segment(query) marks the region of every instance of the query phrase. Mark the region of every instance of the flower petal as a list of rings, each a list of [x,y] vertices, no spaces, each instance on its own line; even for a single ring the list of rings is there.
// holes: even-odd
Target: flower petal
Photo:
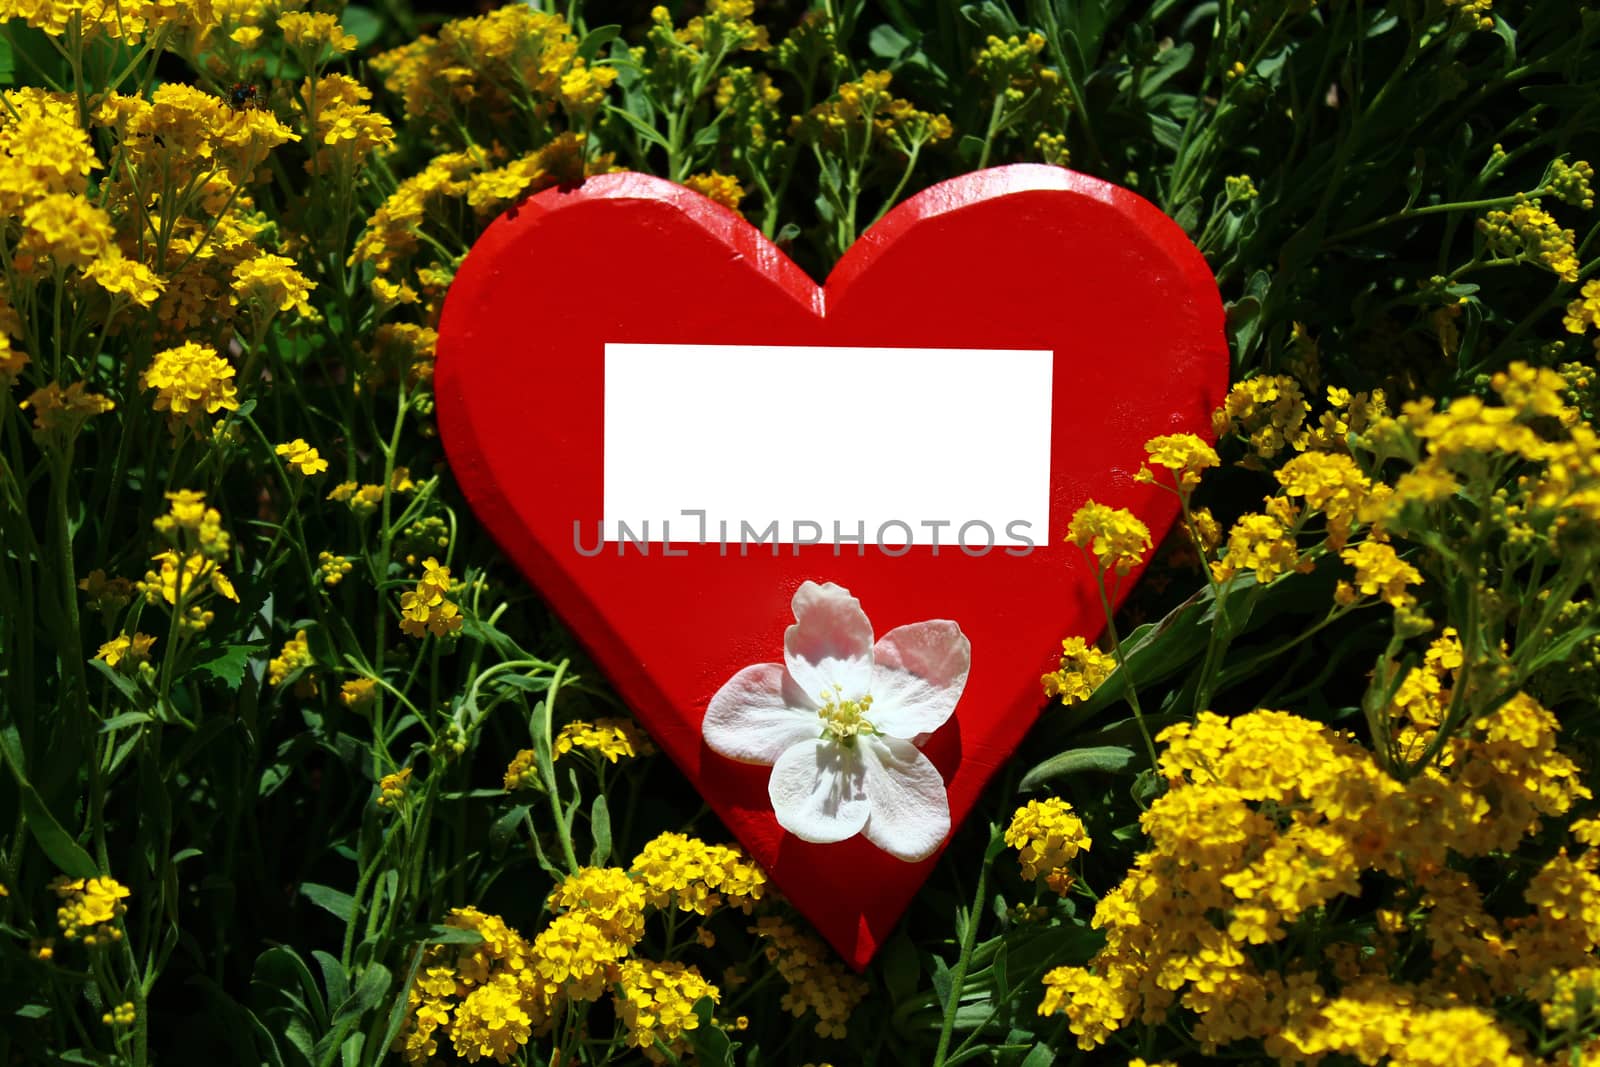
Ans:
[[[832,843],[844,840],[860,832],[870,811],[863,785],[863,763],[859,746],[846,747],[831,740],[815,739],[790,747],[775,763],[769,782],[769,795],[779,824],[800,839],[815,843]]]
[[[948,799],[943,779],[936,767],[911,742],[882,736],[863,738],[858,746],[865,772],[865,790],[872,810],[862,832],[874,845],[901,860],[916,862],[931,856],[949,836],[951,825]]]
[[[702,734],[712,751],[739,762],[772,765],[788,748],[819,736],[822,726],[808,697],[792,682],[781,664],[765,663],[745,667],[728,680],[712,698],[702,723]]]
[[[870,690],[873,700],[868,717],[878,731],[892,737],[909,739],[937,729],[949,719],[964,689],[970,668],[971,644],[955,622],[949,620],[930,620],[895,628],[883,636],[875,646]]]
[[[855,699],[865,694],[871,677],[873,640],[871,623],[856,598],[839,585],[806,581],[794,594],[792,605],[796,622],[785,631],[785,660],[790,675],[808,695],[820,702],[826,690],[842,685],[846,699]]]

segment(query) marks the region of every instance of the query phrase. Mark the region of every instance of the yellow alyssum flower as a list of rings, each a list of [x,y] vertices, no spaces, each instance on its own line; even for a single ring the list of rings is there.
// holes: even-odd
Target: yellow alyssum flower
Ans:
[[[626,1043],[641,1049],[664,1047],[677,1055],[689,1050],[682,1034],[699,1026],[699,1019],[694,1013],[694,1005],[704,996],[720,1002],[720,990],[704,978],[696,967],[679,963],[629,959],[620,968],[616,1000],[618,1015],[627,1032]]]
[[[849,971],[818,938],[777,916],[767,915],[757,919],[753,931],[766,942],[765,955],[789,987],[780,1001],[781,1007],[796,1018],[815,1017],[815,1033],[823,1037],[840,1038],[846,1037],[848,1020],[871,988],[859,976]]]
[[[152,526],[169,543],[177,547],[192,547],[209,559],[220,560],[227,557],[232,539],[222,526],[220,511],[205,505],[205,494],[195,490],[180,489],[164,494],[169,503],[169,512],[154,519]]]
[[[353,562],[347,557],[339,556],[327,551],[319,551],[316,572],[316,579],[329,588],[338,585],[353,569]]]
[[[143,663],[149,659],[151,649],[157,638],[147,634],[137,632],[132,634],[124,633],[101,645],[94,658],[102,661],[115,668],[125,660],[131,664]]]
[[[114,925],[117,918],[126,912],[125,900],[132,894],[128,888],[111,877],[101,876],[87,879],[58,877],[49,886],[63,901],[57,913],[58,924],[64,936],[70,940],[80,940],[86,945],[92,947],[121,939],[121,931]]]
[[[293,310],[302,316],[310,316],[314,312],[308,300],[310,292],[317,285],[305,277],[291,258],[268,253],[263,253],[237,263],[233,270],[233,303],[243,302],[259,309],[265,317]]]
[[[401,629],[410,636],[420,638],[430,633],[438,638],[460,631],[463,622],[458,605],[448,599],[451,581],[449,568],[438,563],[437,559],[430,557],[424,563],[424,572],[414,589],[403,594],[401,600]]]
[[[709,171],[689,176],[683,180],[684,186],[738,213],[740,203],[746,194],[737,177],[714,171]]]
[[[1539,200],[1534,198],[1517,204],[1509,211],[1491,210],[1477,223],[1490,249],[1499,256],[1535,262],[1551,271],[1564,281],[1577,282],[1580,265],[1577,255],[1575,231],[1562,228],[1550,214],[1543,209]]]
[[[1047,697],[1060,697],[1066,706],[1086,701],[1100,684],[1110,675],[1117,665],[1115,656],[1089,644],[1083,637],[1074,636],[1063,640],[1059,667],[1056,672],[1042,676],[1041,683]]]
[[[1148,527],[1126,509],[1114,509],[1091,500],[1080,507],[1073,515],[1066,540],[1093,555],[1100,570],[1115,569],[1117,574],[1124,575],[1142,562],[1152,543]]]
[[[391,121],[365,103],[373,97],[370,89],[346,75],[329,74],[313,83],[309,78],[301,85],[300,98],[303,108],[313,121],[317,151],[305,167],[312,173],[324,173],[338,166],[352,168],[364,162],[370,155],[393,148],[395,133]]]
[[[57,382],[51,382],[31,393],[19,406],[34,411],[34,429],[43,434],[73,435],[91,417],[106,413],[114,408],[114,403],[107,396],[88,392],[86,382],[73,382],[64,388]]]
[[[277,25],[291,49],[310,53],[314,59],[321,59],[324,50],[335,55],[342,55],[354,50],[359,44],[357,38],[345,31],[337,15],[330,13],[314,13],[291,11],[278,15]]]
[[[130,1001],[125,1001],[115,1007],[112,1011],[104,1013],[101,1018],[103,1024],[113,1026],[131,1026],[137,1018],[135,1004]]]
[[[195,423],[203,413],[238,410],[239,403],[234,382],[235,369],[211,347],[193,342],[186,343],[157,353],[139,381],[144,389],[158,391],[153,407],[158,411],[168,411],[174,426]]]
[[[1244,570],[1253,570],[1259,583],[1264,584],[1288,572],[1302,567],[1298,548],[1288,528],[1279,518],[1264,514],[1247,514],[1240,517],[1230,531],[1226,550],[1222,558],[1210,564],[1215,580],[1223,581]]]
[[[650,752],[654,749],[632,723],[624,719],[602,718],[591,723],[581,720],[575,720],[563,725],[553,741],[554,757],[559,758],[577,748],[593,750],[613,764],[621,757],[632,757]]]
[[[1339,550],[1347,541],[1361,509],[1372,493],[1372,485],[1350,456],[1341,453],[1309,452],[1291,459],[1274,474],[1287,497],[1302,499],[1307,509],[1322,512],[1326,520],[1328,545]]]
[[[1343,603],[1354,602],[1357,591],[1362,596],[1380,596],[1384,601],[1397,608],[1407,607],[1415,601],[1408,591],[1409,586],[1421,584],[1422,576],[1416,568],[1399,558],[1394,548],[1386,543],[1368,540],[1340,552],[1340,559],[1355,568],[1355,584],[1341,582],[1335,596]]]
[[[1065,800],[1053,797],[1042,800],[1033,800],[1016,811],[1004,835],[1006,845],[1017,850],[1024,877],[1036,881],[1044,881],[1052,891],[1063,895],[1070,889],[1073,880],[1068,865],[1080,852],[1088,850],[1092,844],[1079,817]]]
[[[269,661],[267,679],[270,686],[276,687],[281,686],[290,674],[310,665],[313,661],[307,641],[307,631],[299,630],[294,637],[286,641],[278,655]]]
[[[378,784],[380,794],[376,801],[378,808],[395,809],[405,797],[413,771],[409,766],[398,771],[383,776]]]
[[[1222,407],[1213,416],[1213,426],[1219,436],[1230,432],[1247,440],[1253,453],[1243,465],[1259,467],[1262,461],[1271,459],[1284,449],[1305,450],[1310,439],[1304,422],[1310,409],[1297,381],[1289,376],[1259,376],[1236,383],[1230,390]]]
[[[1575,334],[1582,334],[1591,329],[1600,330],[1600,277],[1585,282],[1578,296],[1567,305],[1563,321],[1564,328],[1569,332]],[[1600,344],[1599,337],[1596,344]]]
[[[1149,464],[1173,470],[1176,488],[1184,493],[1199,486],[1202,471],[1220,465],[1219,457],[1213,448],[1193,434],[1176,434],[1151,438],[1145,444]],[[1137,481],[1154,482],[1154,473],[1143,467],[1136,477]]]
[[[358,678],[345,681],[341,686],[340,699],[348,708],[359,709],[371,704],[376,697],[377,683],[373,678]]]
[[[601,930],[607,937],[630,946],[638,942],[644,934],[644,911],[647,901],[647,893],[644,885],[630,877],[627,871],[618,868],[600,867],[585,867],[571,875],[553,890],[548,902],[551,911],[558,914],[580,910],[586,920]]]
[[[100,207],[82,196],[69,193],[51,193],[37,199],[26,208],[22,216],[23,234],[13,255],[47,256],[61,267],[84,268],[107,254],[114,246],[115,232],[109,215]]]
[[[726,904],[749,914],[755,902],[763,898],[766,881],[766,875],[737,848],[715,845],[669,831],[660,835],[647,844],[635,858],[631,870],[645,888],[650,906],[660,909],[674,907],[705,916]]]
[[[309,476],[324,472],[329,468],[327,461],[321,458],[317,450],[302,439],[298,438],[290,442],[280,444],[275,447],[275,454],[284,460],[286,466],[305,476]]]
[[[508,792],[531,788],[539,788],[539,772],[537,767],[536,754],[533,749],[523,749],[518,751],[506,768],[503,778],[503,788]]]
[[[155,303],[167,285],[147,264],[122,256],[115,248],[110,248],[85,268],[85,275],[107,293],[127,298],[135,307],[148,308]]]

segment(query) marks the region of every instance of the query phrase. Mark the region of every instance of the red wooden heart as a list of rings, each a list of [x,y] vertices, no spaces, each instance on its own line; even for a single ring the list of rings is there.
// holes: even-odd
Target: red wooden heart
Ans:
[[[858,837],[833,845],[806,844],[778,827],[767,796],[768,768],[733,763],[706,748],[699,727],[710,697],[741,667],[781,660],[792,595],[804,580],[837,582],[859,598],[877,633],[925,619],[955,619],[972,642],[971,673],[954,717],[924,747],[945,778],[955,825],[1031,725],[1043,704],[1039,682],[1067,634],[1097,635],[1103,620],[1091,569],[1063,538],[1072,514],[1087,498],[1135,510],[1158,538],[1176,516],[1173,496],[1133,481],[1148,437],[1185,431],[1211,437],[1209,415],[1226,391],[1228,362],[1219,294],[1205,261],[1176,224],[1134,193],[1060,168],[1021,164],[977,172],[932,187],[892,210],[848,251],[821,288],[736,214],[674,184],[638,174],[611,174],[531,197],[490,226],[460,268],[442,315],[436,377],[439,428],[456,477],[482,522],[573,629],[651,733],[787,897],[855,967],[866,965],[936,861],[900,862]],[[602,510],[605,345],[621,343],[1051,350],[1053,355],[1048,533],[1031,553],[973,555],[916,544],[899,556],[826,544],[721,552],[717,543],[649,547],[589,556]],[[807,422],[776,415],[767,435],[727,443],[756,458],[777,484],[807,459]],[[918,442],[873,437],[869,400],[856,405],[846,389],[839,399],[861,426],[861,460],[886,478],[919,462]],[[948,433],[982,434],[984,426],[948,426]]]

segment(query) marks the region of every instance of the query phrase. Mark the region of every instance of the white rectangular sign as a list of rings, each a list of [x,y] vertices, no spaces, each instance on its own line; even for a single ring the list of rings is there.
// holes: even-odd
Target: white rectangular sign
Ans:
[[[958,536],[971,546],[1040,545],[1049,533],[1052,355],[1051,351],[612,343],[605,347],[603,531],[605,541],[736,543],[757,539],[796,544],[956,545]]]

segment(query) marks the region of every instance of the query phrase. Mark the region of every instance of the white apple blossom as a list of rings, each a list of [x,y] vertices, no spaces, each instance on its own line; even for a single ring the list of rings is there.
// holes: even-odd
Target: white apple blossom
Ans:
[[[970,667],[970,643],[953,620],[929,620],[894,628],[874,643],[872,625],[857,599],[839,585],[806,581],[794,595],[791,606],[796,620],[784,633],[784,663],[760,663],[740,669],[711,699],[701,729],[710,749],[732,760],[773,767],[767,790],[779,823],[793,835],[811,843],[834,843],[861,834],[878,847],[902,860],[917,861],[934,854],[950,832],[949,804],[942,776],[915,744],[949,720],[964,689]]]

